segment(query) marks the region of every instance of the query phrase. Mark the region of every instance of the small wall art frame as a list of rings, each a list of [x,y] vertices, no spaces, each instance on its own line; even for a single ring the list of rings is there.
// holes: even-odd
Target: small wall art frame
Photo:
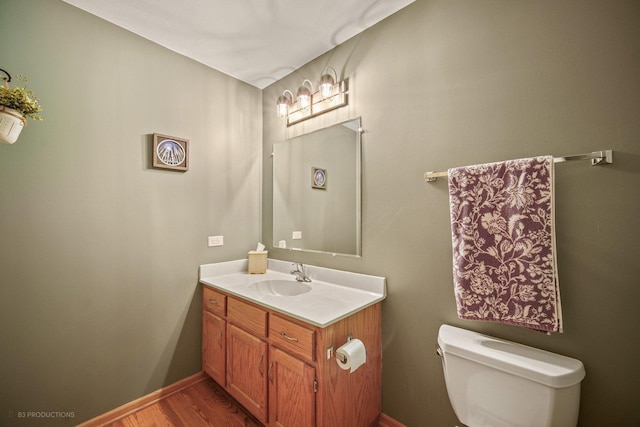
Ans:
[[[187,171],[189,167],[189,140],[156,133],[153,133],[153,156],[152,167],[157,168],[181,171]]]
[[[311,184],[312,188],[319,189],[327,189],[327,170],[322,168],[312,167],[311,176]]]

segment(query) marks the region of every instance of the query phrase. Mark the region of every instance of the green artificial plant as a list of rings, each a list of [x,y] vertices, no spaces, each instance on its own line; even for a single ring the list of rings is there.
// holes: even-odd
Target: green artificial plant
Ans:
[[[17,79],[23,82],[23,86],[18,86],[10,88],[7,81],[4,85],[0,85],[0,104],[18,111],[25,117],[35,120],[42,120],[42,117],[38,113],[42,112],[42,107],[39,102],[38,98],[34,95],[32,91],[26,88],[27,77],[23,75],[18,75]]]

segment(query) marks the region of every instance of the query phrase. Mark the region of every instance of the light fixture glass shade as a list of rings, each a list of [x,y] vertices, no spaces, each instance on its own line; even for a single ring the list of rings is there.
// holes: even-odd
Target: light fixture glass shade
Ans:
[[[280,96],[277,100],[276,109],[278,119],[279,118],[283,118],[287,116],[288,112],[288,104],[287,100],[284,96]]]
[[[276,105],[276,112],[278,118],[286,118],[289,112],[289,108],[292,103],[292,95],[290,91],[286,90],[282,95],[277,98]]]
[[[319,89],[320,95],[322,99],[330,98],[333,94],[333,88],[335,84],[335,80],[330,74],[325,74],[321,76],[319,83]]]
[[[310,80],[305,80],[302,85],[298,88],[296,95],[298,105],[300,109],[306,109],[311,106],[312,98],[312,88]]]
[[[334,87],[338,79],[336,71],[332,67],[328,67],[325,73],[321,75],[318,83],[320,96],[322,100],[328,99],[334,95]]]

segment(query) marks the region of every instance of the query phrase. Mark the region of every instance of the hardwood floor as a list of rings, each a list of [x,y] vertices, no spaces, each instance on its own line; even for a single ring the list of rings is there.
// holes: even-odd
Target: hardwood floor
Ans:
[[[104,427],[149,427],[153,426],[198,427],[262,427],[260,423],[241,409],[224,390],[212,380],[208,378],[182,390],[165,397],[159,401],[121,419],[107,425]]]
[[[194,375],[113,410],[81,424],[77,427],[264,427],[261,423],[240,406],[231,396],[203,372]],[[377,423],[377,427],[405,427],[404,425],[381,413]]]

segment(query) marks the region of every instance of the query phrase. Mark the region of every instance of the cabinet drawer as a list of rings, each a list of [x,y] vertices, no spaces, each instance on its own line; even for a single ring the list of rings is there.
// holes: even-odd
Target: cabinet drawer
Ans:
[[[314,361],[315,347],[315,331],[299,325],[276,315],[272,314],[270,319],[269,334],[271,343],[285,350],[289,351],[310,361]]]
[[[215,291],[207,286],[203,286],[203,307],[207,310],[224,317],[226,314],[226,301],[227,297],[223,294]]]
[[[267,337],[267,311],[234,298],[230,297],[227,302],[227,316],[230,321],[261,337]]]

